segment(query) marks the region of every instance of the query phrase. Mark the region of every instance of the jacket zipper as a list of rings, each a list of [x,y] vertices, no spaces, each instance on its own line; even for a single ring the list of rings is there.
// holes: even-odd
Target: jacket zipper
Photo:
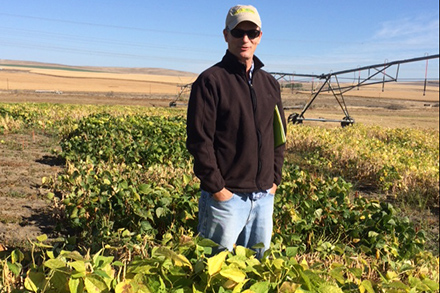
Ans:
[[[253,108],[254,123],[257,137],[258,147],[257,152],[258,150],[258,157],[257,155],[258,163],[256,177],[255,182],[258,189],[258,190],[262,190],[262,189],[259,183],[259,178],[261,171],[261,133],[257,126],[256,116],[257,104],[256,94],[254,89],[252,83],[248,83],[250,91],[252,104]]]

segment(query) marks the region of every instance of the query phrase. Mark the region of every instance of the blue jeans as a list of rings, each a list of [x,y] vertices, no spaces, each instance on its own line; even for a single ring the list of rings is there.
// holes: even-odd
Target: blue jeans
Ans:
[[[202,190],[199,202],[199,218],[198,231],[202,237],[210,239],[220,245],[216,251],[227,249],[232,251],[234,244],[246,247],[251,249],[254,245],[262,243],[265,247],[255,249],[257,258],[262,258],[264,253],[270,246],[273,227],[273,217],[274,195],[269,193],[269,190],[250,193],[233,193],[232,198],[226,201],[218,201],[212,198],[212,194]]]

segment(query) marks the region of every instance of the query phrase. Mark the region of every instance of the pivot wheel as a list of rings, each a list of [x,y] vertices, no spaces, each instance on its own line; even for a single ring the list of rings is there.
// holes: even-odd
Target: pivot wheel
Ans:
[[[341,126],[344,127],[349,126],[354,124],[355,123],[354,118],[353,120],[350,116],[346,116],[342,119]]]
[[[302,124],[302,119],[297,119],[299,118],[299,114],[297,113],[293,113],[288,116],[288,122],[292,123],[293,124]]]

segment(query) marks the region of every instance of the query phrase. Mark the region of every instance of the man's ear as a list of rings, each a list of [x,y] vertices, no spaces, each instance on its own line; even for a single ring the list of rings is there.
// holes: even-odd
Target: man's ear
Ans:
[[[223,32],[224,38],[226,43],[227,41],[228,43],[228,33],[227,29],[224,29]]]

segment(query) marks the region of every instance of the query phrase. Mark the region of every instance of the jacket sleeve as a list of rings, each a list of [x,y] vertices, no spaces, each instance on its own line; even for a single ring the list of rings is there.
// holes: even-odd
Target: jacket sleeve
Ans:
[[[275,148],[274,153],[274,182],[277,186],[281,183],[282,175],[282,169],[284,161],[284,153],[286,145],[287,144],[283,144]],[[284,112],[282,102],[280,97],[279,101],[277,104],[284,127],[285,132],[287,132],[287,126]]]
[[[187,113],[187,138],[186,145],[189,152],[194,158],[194,172],[201,182],[201,188],[206,191],[213,193],[220,191],[223,188],[225,183],[217,164],[214,147],[214,142],[216,127],[216,119],[217,113],[216,106],[218,100],[214,88],[207,78],[202,75],[193,83],[190,96]]]

